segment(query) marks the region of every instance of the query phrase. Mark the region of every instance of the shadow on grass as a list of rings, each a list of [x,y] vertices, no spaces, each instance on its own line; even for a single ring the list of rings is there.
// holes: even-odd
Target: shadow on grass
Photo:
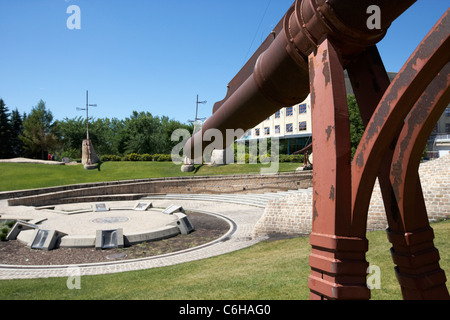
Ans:
[[[193,172],[193,174],[197,174],[197,173],[201,168],[201,167],[205,166],[202,164],[198,166],[197,166]]]

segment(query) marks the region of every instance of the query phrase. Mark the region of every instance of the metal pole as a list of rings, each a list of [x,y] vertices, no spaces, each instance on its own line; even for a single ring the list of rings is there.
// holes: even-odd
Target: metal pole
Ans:
[[[198,117],[198,109],[199,99],[199,95],[197,95],[196,110],[195,121],[197,121]]]
[[[88,101],[88,89],[86,92],[86,118],[87,134],[87,140],[89,140],[89,123],[88,110],[89,106]]]

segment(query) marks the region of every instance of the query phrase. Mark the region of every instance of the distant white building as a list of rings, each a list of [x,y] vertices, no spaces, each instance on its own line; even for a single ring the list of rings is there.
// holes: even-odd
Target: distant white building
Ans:
[[[428,141],[427,149],[429,158],[437,158],[446,155],[450,153],[450,106],[446,108],[446,109],[436,125]]]
[[[278,138],[280,141],[280,153],[290,154],[303,148],[312,142],[311,106],[310,98],[309,96],[306,100],[299,104],[289,107],[283,108],[252,129],[246,132],[246,134],[239,140],[255,140],[271,138]]]

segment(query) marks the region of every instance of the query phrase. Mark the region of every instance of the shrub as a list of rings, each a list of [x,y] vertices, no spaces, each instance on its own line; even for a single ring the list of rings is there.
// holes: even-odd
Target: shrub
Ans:
[[[303,163],[304,156],[302,155],[284,155],[286,154],[268,156],[266,155],[258,156],[246,154],[244,155],[235,156],[235,161],[238,162],[242,162],[245,160],[245,164],[251,163],[255,163],[255,159],[256,159],[257,163],[261,163],[265,164],[271,162],[275,162],[279,161],[281,163],[289,162],[298,163]]]
[[[168,162],[172,160],[172,159],[171,155],[163,154],[155,154],[151,157],[153,157],[153,161],[162,162]]]
[[[153,161],[153,156],[149,154],[145,154],[141,155],[141,161]]]
[[[250,163],[249,162],[249,154],[242,155],[242,154],[240,155],[235,157],[236,164],[237,163],[243,163],[245,161],[246,164]]]
[[[126,154],[122,159],[120,156],[114,155],[105,155],[101,156],[101,160],[102,162],[113,161],[149,161],[168,162],[172,161],[172,155],[168,154],[155,154],[153,155],[149,154],[145,154],[129,153],[131,154]]]
[[[16,221],[14,220],[12,221],[10,221],[5,224],[10,228],[12,228],[16,223]]]
[[[170,162],[172,159],[171,155],[166,154],[162,154],[160,155],[159,156],[159,157],[157,161],[164,162]]]
[[[15,221],[9,221],[11,222],[4,223],[0,225],[1,228],[0,233],[0,241],[5,241],[7,240],[7,236],[9,232],[11,227],[14,225]]]
[[[102,155],[100,158],[100,159],[102,162],[115,161],[120,161],[123,159],[119,156],[115,155]]]
[[[140,155],[136,153],[132,153],[125,155],[123,159],[125,161],[141,161],[141,155]]]
[[[299,163],[303,162],[304,158],[304,156],[302,155],[285,155],[281,154],[280,156],[279,154],[279,161],[280,163],[289,162]]]

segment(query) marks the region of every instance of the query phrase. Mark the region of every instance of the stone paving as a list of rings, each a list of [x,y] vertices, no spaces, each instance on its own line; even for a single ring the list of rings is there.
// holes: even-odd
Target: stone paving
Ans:
[[[152,199],[154,207],[167,207],[175,203],[188,210],[214,213],[227,219],[231,227],[229,232],[223,237],[207,245],[171,254],[133,260],[126,260],[111,262],[79,265],[53,266],[20,266],[0,265],[0,279],[25,279],[38,278],[67,277],[75,273],[80,276],[89,275],[107,274],[140,270],[173,265],[216,256],[249,247],[265,239],[264,237],[253,239],[252,234],[253,228],[264,213],[264,206],[257,206],[250,200],[252,196],[246,196],[250,204],[244,204],[242,196],[236,204],[228,198],[224,201],[218,201],[217,197],[208,198],[204,196],[200,199],[178,199],[173,195],[166,198]],[[0,201],[0,212],[5,219],[10,214],[18,218],[29,218],[32,213],[35,219],[39,218],[33,208],[21,207],[8,207],[6,201]],[[261,203],[261,199],[255,203]]]

